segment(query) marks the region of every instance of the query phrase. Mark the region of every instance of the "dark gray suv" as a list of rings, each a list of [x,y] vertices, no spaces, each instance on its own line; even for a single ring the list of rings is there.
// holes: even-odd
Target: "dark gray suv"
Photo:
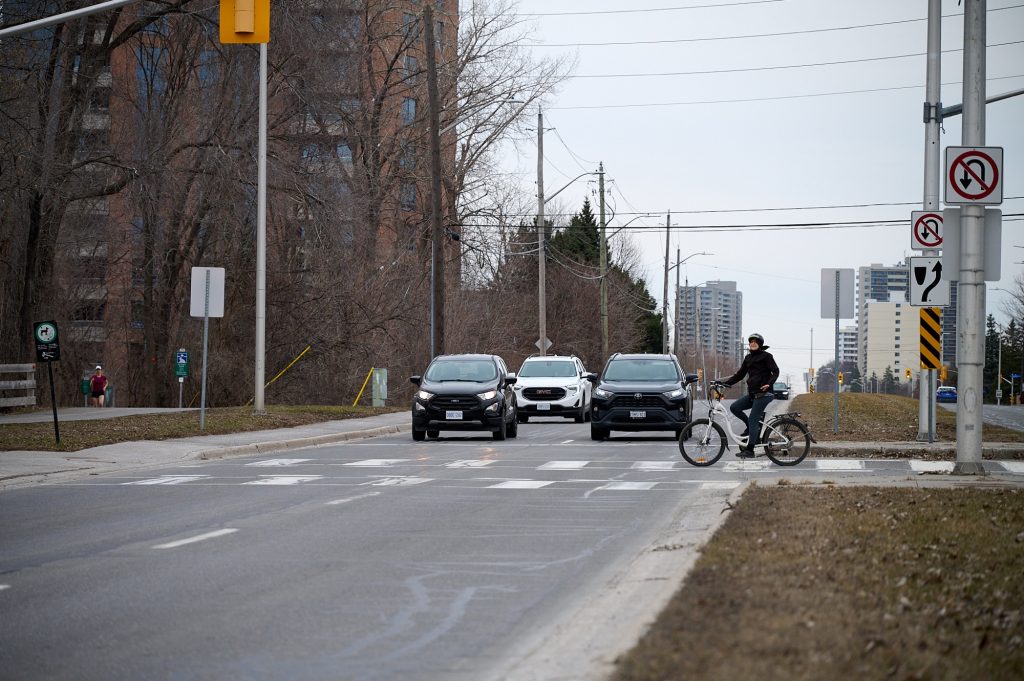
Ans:
[[[516,437],[518,424],[516,398],[512,387],[516,382],[516,374],[508,372],[505,362],[497,355],[468,354],[464,355],[443,355],[434,358],[423,375],[410,377],[410,381],[418,387],[412,406],[412,438],[420,442],[428,436],[436,438],[441,430],[489,430],[496,441]]]
[[[673,431],[677,438],[691,418],[692,407],[688,386],[699,379],[696,374],[684,374],[674,355],[652,354],[626,354],[616,353],[608,360],[600,377],[588,375],[595,385],[592,395],[591,434],[592,440],[603,440],[609,436],[610,431]]]

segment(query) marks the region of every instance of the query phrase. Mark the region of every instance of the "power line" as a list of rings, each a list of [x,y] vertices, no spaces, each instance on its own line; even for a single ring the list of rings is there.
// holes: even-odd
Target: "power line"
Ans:
[[[535,44],[523,43],[524,47],[582,47],[617,46],[692,43],[722,41],[791,36],[855,30],[916,23],[927,21],[926,17],[920,18],[816,29],[808,29],[792,31],[697,38],[686,38],[640,41],[622,41],[579,43],[539,43]],[[1005,7],[988,9],[989,13],[1020,8],[1024,6],[1020,4]],[[941,17],[948,18],[963,16],[962,12]]]
[[[680,11],[699,9],[709,9],[748,5],[767,4],[784,1],[782,0],[747,0],[747,1],[700,5],[634,9],[624,10],[582,11],[537,13],[517,13],[517,16],[528,16],[537,17],[560,16],[603,15],[637,13],[646,13]]]

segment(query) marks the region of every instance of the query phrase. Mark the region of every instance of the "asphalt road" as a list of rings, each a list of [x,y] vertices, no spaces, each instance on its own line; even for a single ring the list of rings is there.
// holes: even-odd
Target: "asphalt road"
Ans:
[[[535,420],[520,426],[518,439],[500,442],[467,434],[416,444],[405,434],[265,456],[238,458],[12,490],[0,494],[0,679],[248,679],[471,680],[556,677],[539,669],[544,645],[574,632],[567,619],[576,615],[577,633],[632,606],[654,615],[658,605],[617,601],[608,588],[637,568],[639,555],[672,557],[672,545],[657,554],[650,549],[675,528],[686,526],[697,537],[720,518],[721,501],[746,479],[792,477],[796,470],[771,467],[765,459],[742,463],[729,454],[712,469],[687,467],[671,438],[619,437],[600,443],[590,441],[588,424]],[[881,472],[906,462],[806,461],[798,472],[835,478],[837,471]],[[589,602],[593,618],[578,613]]]
[[[1024,430],[1024,406],[1020,405],[1007,405],[1001,406],[986,404],[982,406],[982,416],[984,422],[1009,428],[1016,430]],[[951,411],[956,411],[956,403],[940,403],[939,406]]]

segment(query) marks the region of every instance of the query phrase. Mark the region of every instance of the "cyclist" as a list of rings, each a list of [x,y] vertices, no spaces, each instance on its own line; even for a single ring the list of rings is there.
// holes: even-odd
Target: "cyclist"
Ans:
[[[748,337],[750,351],[735,374],[721,382],[732,386],[747,376],[747,394],[731,403],[730,410],[746,427],[742,435],[751,434],[746,445],[737,455],[742,458],[750,458],[754,456],[754,445],[759,434],[766,407],[774,398],[772,387],[779,376],[780,371],[772,355],[768,352],[762,335],[755,333]],[[743,412],[750,409],[749,419]]]

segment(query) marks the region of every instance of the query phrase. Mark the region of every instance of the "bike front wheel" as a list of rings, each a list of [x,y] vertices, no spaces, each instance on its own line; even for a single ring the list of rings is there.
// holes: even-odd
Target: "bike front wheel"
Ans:
[[[811,438],[806,426],[799,421],[791,418],[781,418],[771,424],[766,428],[762,441],[765,446],[765,454],[774,463],[781,466],[791,466],[799,464],[806,456],[810,450]]]
[[[726,449],[727,443],[725,434],[721,426],[703,417],[690,422],[683,430],[679,438],[679,447],[682,457],[692,465],[700,467],[710,466],[717,462]]]

